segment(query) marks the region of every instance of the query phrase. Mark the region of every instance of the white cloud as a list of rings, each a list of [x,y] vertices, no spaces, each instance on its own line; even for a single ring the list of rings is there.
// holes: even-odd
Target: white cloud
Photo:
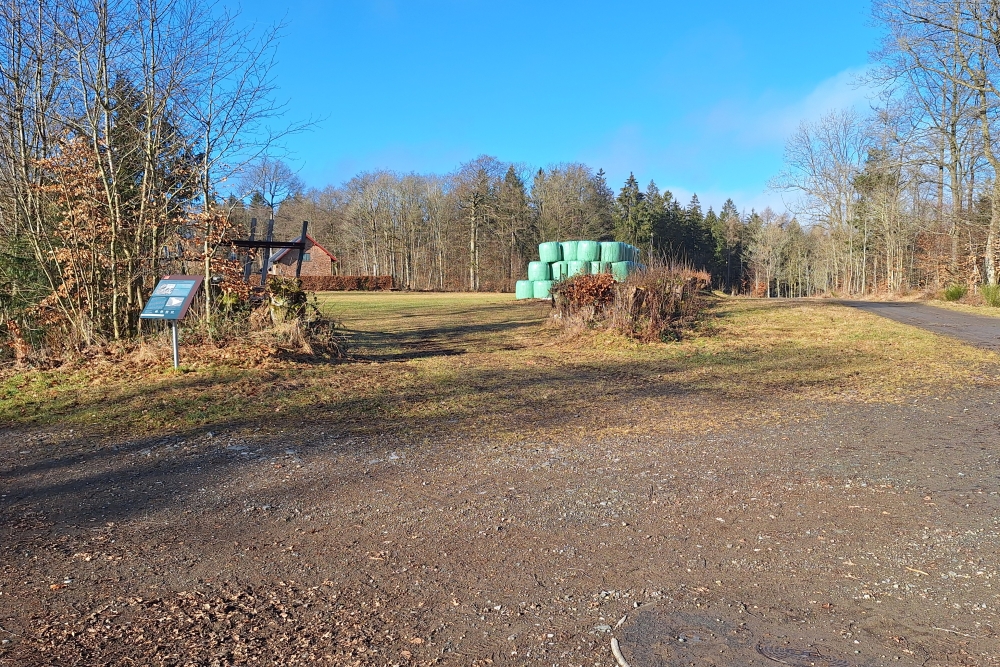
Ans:
[[[755,99],[728,99],[717,104],[705,115],[703,123],[707,130],[727,135],[745,145],[766,145],[784,141],[803,122],[812,122],[832,111],[852,107],[862,110],[868,108],[876,92],[862,80],[868,67],[853,67],[840,72],[822,81],[811,89],[805,96],[789,99],[787,95],[779,95],[771,91],[762,94]]]

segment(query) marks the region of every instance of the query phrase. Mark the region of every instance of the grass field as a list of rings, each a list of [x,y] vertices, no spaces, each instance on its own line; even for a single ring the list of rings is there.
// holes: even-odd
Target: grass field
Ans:
[[[565,429],[614,432],[647,428],[702,429],[780,413],[789,403],[846,400],[896,402],[927,386],[960,388],[971,383],[994,383],[993,354],[820,300],[799,301],[716,299],[696,330],[680,342],[642,345],[598,331],[569,337],[548,321],[549,308],[546,302],[515,302],[506,294],[327,293],[319,296],[321,307],[340,321],[351,346],[349,360],[331,363],[271,362],[257,366],[223,361],[193,362],[181,373],[174,372],[161,354],[153,364],[97,361],[71,368],[6,374],[0,382],[0,421],[13,425],[57,425],[98,433],[187,432],[239,424],[268,428],[318,420],[362,432],[430,432],[443,425],[473,431],[486,427],[499,435]]]

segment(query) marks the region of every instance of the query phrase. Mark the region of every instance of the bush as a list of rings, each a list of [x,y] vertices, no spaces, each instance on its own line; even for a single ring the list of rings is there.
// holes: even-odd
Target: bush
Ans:
[[[555,316],[566,325],[605,326],[634,339],[645,341],[676,339],[681,329],[691,324],[703,306],[701,292],[711,283],[709,273],[663,262],[631,275],[623,282],[617,282],[608,274],[576,276],[553,285],[552,292],[556,307]]]
[[[958,284],[953,284],[948,286],[944,289],[943,296],[945,301],[957,301],[963,298],[967,293],[968,288],[964,285]]]
[[[985,284],[981,286],[980,291],[985,302],[988,306],[995,307],[1000,307],[1000,285],[993,285]]]
[[[301,276],[302,291],[387,291],[393,289],[393,276]]]
[[[271,318],[276,325],[289,320],[300,319],[305,315],[307,299],[305,291],[302,286],[300,280],[276,275],[270,275],[267,281],[267,289],[269,297]]]
[[[554,299],[557,317],[566,322],[573,320],[583,324],[602,319],[608,309],[614,302],[616,295],[616,282],[610,274],[597,274],[595,275],[578,275],[555,283],[550,291]]]

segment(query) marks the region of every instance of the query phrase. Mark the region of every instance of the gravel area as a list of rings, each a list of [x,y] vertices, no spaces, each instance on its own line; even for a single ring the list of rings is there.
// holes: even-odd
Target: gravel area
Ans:
[[[904,405],[788,402],[778,423],[741,428],[695,438],[659,435],[589,439],[583,433],[564,440],[493,440],[488,433],[372,436],[317,429],[248,429],[121,441],[56,430],[23,429],[0,432],[0,665],[461,664],[615,665],[609,642],[615,636],[632,665],[737,664],[738,653],[708,641],[701,663],[689,644],[679,651],[669,628],[716,621],[785,648],[785,664],[796,664],[811,645],[828,664],[1000,665],[996,627],[1000,608],[1000,466],[996,396],[977,389],[965,396],[925,396]]]

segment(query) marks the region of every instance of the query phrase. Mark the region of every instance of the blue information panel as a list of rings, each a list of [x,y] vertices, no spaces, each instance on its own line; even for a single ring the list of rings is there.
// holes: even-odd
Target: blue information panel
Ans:
[[[149,319],[179,320],[183,318],[187,311],[203,280],[203,276],[193,276],[178,275],[164,277],[157,285],[139,317]]]

